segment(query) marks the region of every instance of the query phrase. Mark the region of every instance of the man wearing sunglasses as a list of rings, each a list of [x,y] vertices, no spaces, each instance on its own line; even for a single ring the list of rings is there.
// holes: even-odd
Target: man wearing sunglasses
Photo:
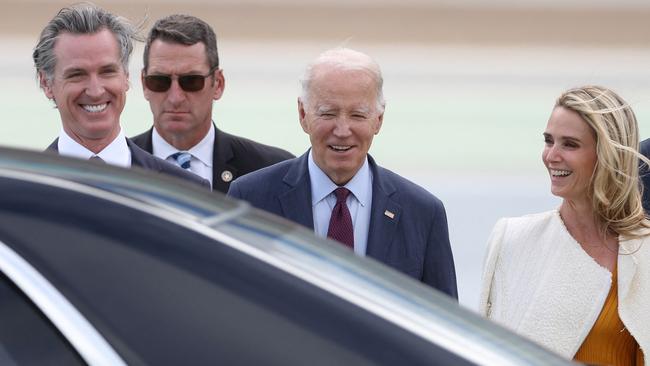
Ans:
[[[138,166],[142,168],[175,176],[208,187],[208,182],[175,166],[153,156],[140,148],[125,137],[120,125],[120,116],[124,107],[128,88],[128,63],[135,31],[128,21],[89,3],[84,3],[62,9],[44,28],[33,53],[33,57],[40,85],[47,97],[53,101],[61,117],[62,129],[57,139],[48,147],[48,151],[71,157],[102,162],[123,167]]]
[[[172,15],[157,21],[153,26],[146,41],[144,53],[144,68],[141,75],[145,97],[149,102],[153,117],[153,127],[148,131],[133,138],[134,142],[144,149],[163,159],[172,162],[210,181],[214,190],[226,193],[232,180],[242,175],[293,157],[289,152],[220,131],[212,121],[212,104],[222,96],[225,85],[224,75],[219,65],[215,32],[209,25],[196,17],[185,15]]]

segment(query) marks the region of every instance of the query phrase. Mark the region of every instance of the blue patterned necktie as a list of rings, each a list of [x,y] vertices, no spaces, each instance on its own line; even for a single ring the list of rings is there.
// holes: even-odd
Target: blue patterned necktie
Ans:
[[[177,165],[184,169],[189,170],[190,168],[190,164],[192,155],[188,152],[184,151],[181,151],[176,153],[171,155],[171,156],[175,161]]]

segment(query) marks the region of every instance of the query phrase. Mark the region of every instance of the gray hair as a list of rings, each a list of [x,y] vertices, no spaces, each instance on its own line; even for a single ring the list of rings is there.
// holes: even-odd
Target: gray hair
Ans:
[[[80,3],[61,9],[54,18],[50,20],[41,33],[37,44],[33,52],[33,58],[37,74],[43,73],[48,82],[52,80],[56,64],[56,58],[54,52],[56,40],[61,33],[81,34],[94,34],[106,28],[115,35],[120,51],[120,60],[125,72],[128,71],[128,64],[130,55],[133,49],[133,40],[138,40],[137,29],[126,19],[111,13],[91,3]]]
[[[385,106],[385,102],[383,94],[383,79],[379,65],[369,56],[361,52],[347,48],[335,48],[322,53],[313,61],[307,67],[303,77],[300,81],[302,87],[301,100],[304,104],[308,104],[311,90],[309,89],[316,70],[319,66],[326,65],[342,70],[359,70],[368,72],[375,82],[377,90],[377,109],[380,113],[384,111]]]

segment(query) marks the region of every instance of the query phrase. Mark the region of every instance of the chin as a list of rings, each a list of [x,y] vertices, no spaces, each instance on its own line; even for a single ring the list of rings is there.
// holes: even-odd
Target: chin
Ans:
[[[550,193],[551,191],[551,194],[557,197],[564,198],[564,195],[561,189],[555,189],[551,188]]]
[[[163,130],[171,132],[183,132],[189,129],[189,125],[186,121],[182,120],[167,120],[160,123],[160,125]]]

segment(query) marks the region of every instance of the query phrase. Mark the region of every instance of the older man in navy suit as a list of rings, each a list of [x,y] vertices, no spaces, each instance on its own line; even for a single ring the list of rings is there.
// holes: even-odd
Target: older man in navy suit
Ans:
[[[351,248],[357,254],[372,257],[453,297],[457,297],[455,270],[449,241],[445,209],[441,201],[422,188],[390,171],[378,166],[368,154],[374,135],[378,134],[382,125],[384,106],[381,71],[377,63],[363,53],[343,48],[328,51],[320,55],[307,69],[302,84],[304,93],[297,99],[301,127],[310,137],[311,149],[300,157],[276,164],[236,179],[231,185],[228,195],[248,201],[257,207],[284,217],[315,230],[317,235],[330,237]]]

